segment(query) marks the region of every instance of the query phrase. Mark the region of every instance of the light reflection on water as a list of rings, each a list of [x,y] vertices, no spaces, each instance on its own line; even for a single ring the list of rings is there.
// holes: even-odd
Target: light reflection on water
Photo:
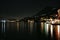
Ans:
[[[17,30],[19,33],[19,26],[20,26],[18,21],[17,24]]]
[[[46,24],[45,22],[45,31],[48,36],[49,28],[49,24]]]
[[[32,21],[31,20],[29,24],[28,24],[25,22],[0,22],[1,24],[2,29],[1,32],[7,32],[16,31],[17,32],[24,31],[24,29],[28,30],[31,30],[27,32],[32,32],[33,30],[34,22]],[[28,27],[29,25],[29,29]],[[28,26],[27,27],[27,25],[28,25]],[[27,28],[28,29],[26,29],[26,28]]]
[[[60,40],[60,25],[55,25],[55,29],[56,33],[55,32],[56,36],[56,39],[59,40]]]
[[[50,32],[50,38],[55,38],[55,40],[60,40],[60,25],[53,24],[55,25],[49,24],[44,23],[46,22],[41,22],[41,31],[43,32],[44,29],[45,31],[45,32],[47,35],[47,37]],[[49,33],[47,32],[50,31]],[[54,31],[54,32],[53,33],[53,31]]]
[[[34,21],[30,21],[28,24],[24,22],[21,23],[21,22],[0,22],[1,25],[0,25],[2,27],[2,31],[1,32],[20,32],[23,31],[24,32],[24,30],[26,30],[28,32],[32,33],[34,28]],[[45,30],[46,35],[47,34],[47,37],[49,33],[48,33],[50,29],[50,35],[51,35],[51,37],[54,37],[53,35],[54,33],[53,33],[53,30],[55,31],[55,36],[57,40],[59,40],[60,37],[60,25],[55,25],[55,26],[50,24],[47,24],[45,22],[41,22],[41,27],[40,28],[42,33],[44,29]],[[37,25],[36,23],[35,25]],[[26,27],[26,29],[24,29]],[[35,30],[37,29],[35,28]],[[27,26],[27,25],[29,25]],[[55,27],[55,29],[54,28]],[[26,24],[26,25],[25,24]],[[37,27],[37,26],[36,27]],[[28,28],[27,28],[28,27]]]
[[[51,37],[53,37],[53,25],[49,25],[52,27],[50,27]]]

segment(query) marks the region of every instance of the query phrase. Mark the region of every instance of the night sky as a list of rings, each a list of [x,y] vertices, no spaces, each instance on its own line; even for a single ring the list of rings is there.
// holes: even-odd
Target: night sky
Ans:
[[[56,0],[38,0],[40,1],[36,0],[18,0],[20,1],[16,0],[9,0],[5,1],[7,0],[2,1],[4,0],[0,1],[0,16],[7,17],[12,16],[13,17],[20,16],[21,18],[29,16],[33,16],[34,15],[44,8],[44,7],[48,6],[57,7],[55,6],[59,5],[59,1],[58,0],[54,1]]]

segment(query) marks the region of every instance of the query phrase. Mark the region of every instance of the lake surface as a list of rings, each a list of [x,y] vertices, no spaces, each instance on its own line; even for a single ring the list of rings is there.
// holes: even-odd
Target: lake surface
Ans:
[[[58,32],[57,28],[59,27],[56,26],[54,30],[53,27],[55,26],[47,24],[43,22],[38,22],[40,23],[34,22],[30,21],[32,22],[25,22],[21,21],[23,22],[0,22],[0,26],[1,30],[0,33],[1,31],[1,37],[0,35],[1,39],[2,40],[13,40],[11,39],[16,40],[54,40],[58,39],[57,34],[57,30]],[[49,28],[49,29],[48,30],[48,28]],[[55,33],[56,33],[56,34],[55,35]],[[52,35],[53,35],[53,36],[52,37]],[[56,37],[55,38],[55,36],[56,36]]]

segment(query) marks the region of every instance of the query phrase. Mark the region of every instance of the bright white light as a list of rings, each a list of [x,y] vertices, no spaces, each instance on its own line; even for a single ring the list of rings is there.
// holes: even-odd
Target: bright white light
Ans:
[[[50,25],[45,23],[45,31],[48,36],[48,34],[49,26]]]
[[[5,32],[5,24],[6,20],[1,20],[2,24],[2,32]]]
[[[6,20],[1,20],[1,22],[6,22]]]
[[[56,21],[52,21],[52,24],[56,23],[54,22]]]
[[[51,37],[53,37],[53,26],[52,24],[50,28],[51,32]]]

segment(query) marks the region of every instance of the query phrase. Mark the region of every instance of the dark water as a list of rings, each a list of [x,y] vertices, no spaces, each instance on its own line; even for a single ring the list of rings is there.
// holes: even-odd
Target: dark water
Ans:
[[[50,35],[47,36],[44,33],[41,33],[40,27],[38,27],[39,26],[39,24],[37,25],[37,23],[34,23],[29,25],[28,23],[25,23],[25,22],[7,22],[5,23],[5,26],[2,26],[2,22],[0,22],[1,31],[0,32],[1,32],[1,35],[0,38],[1,38],[1,40],[52,40],[50,39]],[[5,27],[5,28],[3,28],[3,31],[2,31],[2,27]],[[5,30],[5,31],[4,31]]]

